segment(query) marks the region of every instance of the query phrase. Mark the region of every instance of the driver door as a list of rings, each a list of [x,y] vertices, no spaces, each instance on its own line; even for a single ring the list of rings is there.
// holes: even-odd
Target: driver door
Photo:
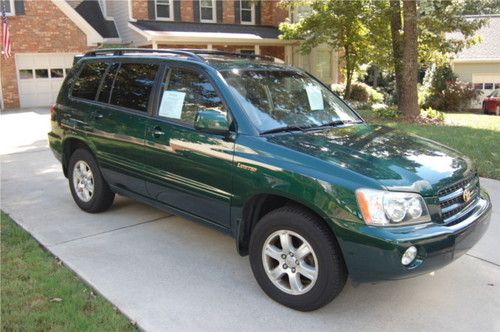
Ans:
[[[213,109],[228,113],[225,106],[207,75],[192,68],[173,67],[167,68],[159,96],[158,109],[153,117],[148,121],[145,141],[149,180],[146,183],[148,195],[155,200],[196,216],[229,228],[229,217],[231,194],[232,166],[234,147],[234,142],[227,141],[224,136],[200,132],[194,129],[194,121],[197,111],[205,109]]]

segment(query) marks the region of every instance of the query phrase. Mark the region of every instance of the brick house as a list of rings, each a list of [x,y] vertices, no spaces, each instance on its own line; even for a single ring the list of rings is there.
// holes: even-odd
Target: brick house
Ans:
[[[54,102],[67,70],[71,67],[74,55],[96,47],[111,46],[166,48],[202,48],[253,53],[273,56],[304,68],[326,83],[336,82],[338,78],[338,63],[336,53],[326,48],[318,47],[308,55],[300,55],[297,51],[297,42],[279,39],[278,25],[291,14],[278,5],[279,0],[263,0],[259,1],[229,0],[3,0],[7,7],[9,27],[12,41],[12,57],[0,61],[1,81],[0,98],[3,108],[46,106]]]

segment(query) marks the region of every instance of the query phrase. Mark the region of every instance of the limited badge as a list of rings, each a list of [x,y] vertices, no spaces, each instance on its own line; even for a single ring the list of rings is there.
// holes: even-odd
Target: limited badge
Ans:
[[[464,201],[465,202],[469,202],[471,200],[472,194],[470,190],[469,189],[465,189],[463,193],[462,197]]]

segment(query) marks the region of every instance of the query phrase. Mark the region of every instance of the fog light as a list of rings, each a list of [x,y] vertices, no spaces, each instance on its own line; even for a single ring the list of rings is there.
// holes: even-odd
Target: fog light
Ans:
[[[416,257],[417,253],[417,248],[413,246],[412,246],[408,248],[404,253],[401,260],[401,263],[406,266],[413,262]]]

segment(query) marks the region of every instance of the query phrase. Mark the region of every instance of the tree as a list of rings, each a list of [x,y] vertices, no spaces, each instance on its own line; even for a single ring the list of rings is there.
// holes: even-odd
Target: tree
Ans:
[[[368,35],[369,31],[366,24],[369,13],[368,8],[369,0],[353,0],[349,1],[339,0],[291,1],[282,1],[282,5],[291,9],[301,5],[308,5],[311,9],[309,15],[297,22],[286,21],[280,24],[283,39],[291,39],[302,40],[300,48],[301,52],[308,53],[314,47],[324,43],[337,50],[341,51],[346,83],[344,98],[349,99],[351,91],[351,85],[354,73],[360,65],[369,62],[373,45],[370,41]]]
[[[463,16],[473,7],[477,13],[494,11],[499,0],[474,1],[470,0],[306,0],[281,0],[284,6],[291,8],[301,5],[308,5],[311,9],[310,14],[297,22],[286,22],[280,25],[284,38],[302,40],[301,50],[307,53],[312,47],[325,43],[343,52],[344,70],[346,78],[346,90],[344,97],[349,99],[353,74],[362,64],[371,63],[383,69],[393,71],[395,75],[396,85],[396,99],[400,112],[408,118],[418,117],[417,78],[418,67],[434,63],[442,64],[447,62],[453,54],[479,41],[475,33],[487,20]]]
[[[419,114],[417,89],[418,73],[418,54],[417,39],[418,35],[417,30],[417,5],[416,0],[403,0],[403,17],[404,23],[403,32],[403,52],[401,68],[402,74],[402,80],[400,90],[401,94],[399,97],[398,108],[407,118],[416,118]]]
[[[402,93],[401,89],[403,81],[403,72],[402,67],[403,49],[402,35],[401,37],[400,31],[402,31],[401,10],[400,0],[390,0],[390,25],[392,45],[392,56],[394,68],[396,85],[396,92],[395,101],[399,104],[400,97]]]

